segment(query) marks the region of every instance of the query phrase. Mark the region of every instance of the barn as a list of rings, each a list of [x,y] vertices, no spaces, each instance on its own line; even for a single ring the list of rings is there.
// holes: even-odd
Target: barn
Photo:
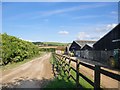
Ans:
[[[86,44],[83,46],[84,47],[80,49],[82,50],[93,50],[92,44]]]
[[[80,57],[82,57],[90,60],[94,60],[100,62],[104,64],[107,64],[109,60],[109,64],[111,64],[111,66],[115,66],[116,65],[112,65],[112,61],[113,63],[112,59],[113,55],[116,59],[116,61],[114,62],[118,63],[117,59],[118,60],[120,60],[119,53],[118,53],[119,51],[117,50],[120,50],[120,24],[119,24],[109,32],[99,40],[97,42],[95,41],[81,40],[77,41],[73,41],[70,46],[69,49],[69,51],[73,52],[75,56]],[[93,48],[90,46],[93,45]]]
[[[109,62],[107,61],[111,59],[109,58],[114,56],[112,55],[116,55],[116,52],[113,51],[116,49],[120,49],[120,24],[119,24],[109,32],[99,40],[93,45],[94,51],[94,55],[93,53],[94,60],[98,60],[100,62]]]
[[[69,46],[69,51],[73,52],[75,56],[76,56],[80,57],[80,52],[83,47],[85,48],[90,48],[89,45],[90,44],[94,44],[96,42],[94,41],[84,40],[80,40],[78,41],[73,41],[70,47]],[[86,44],[87,44],[87,45],[86,46]],[[84,46],[85,46],[86,47],[84,47]]]
[[[81,48],[80,53],[80,57],[87,59],[93,60],[91,59],[93,59],[92,54],[93,56],[92,50],[93,52],[93,48],[92,45],[94,44],[86,44],[82,47],[84,48]]]
[[[111,50],[120,48],[120,24],[119,24],[108,33],[99,40],[93,45],[95,51],[96,50]]]

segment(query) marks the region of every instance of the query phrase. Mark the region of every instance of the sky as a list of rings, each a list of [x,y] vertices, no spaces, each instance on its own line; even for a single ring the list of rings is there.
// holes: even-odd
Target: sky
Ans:
[[[2,33],[6,33],[10,35],[12,35],[24,40],[33,41],[38,41],[43,42],[41,41],[52,42],[71,42],[74,40],[98,40],[107,33],[115,27],[118,23],[118,2],[3,2],[2,5]]]

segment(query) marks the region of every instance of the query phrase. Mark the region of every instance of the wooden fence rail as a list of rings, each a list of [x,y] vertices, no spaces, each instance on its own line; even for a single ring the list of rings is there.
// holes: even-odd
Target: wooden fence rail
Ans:
[[[118,80],[116,81],[120,81],[120,75],[114,73],[101,69],[101,66],[97,65],[93,66],[79,61],[79,60],[69,58],[71,57],[61,55],[59,54],[55,54],[55,55],[57,62],[59,62],[62,69],[63,69],[64,73],[67,72],[68,74],[68,79],[71,78],[76,82],[76,84],[77,88],[78,88],[80,84],[79,81],[79,76],[83,78],[85,80],[91,85],[93,86],[95,90],[99,88],[100,88],[100,82],[101,78],[100,75],[103,74],[107,76],[112,78],[113,79]],[[83,74],[79,72],[79,66],[82,65],[90,69],[94,70],[94,82],[85,76]],[[75,78],[70,74],[71,68],[75,73],[76,71],[76,78]],[[76,68],[75,68],[71,66],[70,67],[71,62],[77,63],[76,64]],[[64,67],[68,66],[70,68],[67,69]],[[68,62],[65,61],[68,60]]]

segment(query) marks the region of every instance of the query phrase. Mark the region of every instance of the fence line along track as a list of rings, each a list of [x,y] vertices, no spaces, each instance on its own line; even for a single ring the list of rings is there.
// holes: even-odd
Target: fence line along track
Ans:
[[[101,88],[100,85],[101,78],[100,75],[102,74],[107,76],[118,81],[120,81],[120,75],[118,74],[113,73],[103,69],[101,69],[101,66],[97,65],[94,66],[92,65],[87,64],[83,62],[79,62],[81,61],[74,59],[69,58],[71,57],[61,55],[59,54],[54,54],[57,61],[57,62],[61,62],[59,63],[62,68],[65,74],[66,71],[68,74],[68,79],[71,78],[76,82],[76,87],[78,88],[80,84],[79,81],[79,77],[81,77],[85,80],[91,85],[93,86],[95,90],[99,88]],[[79,71],[79,67],[80,65],[84,66],[94,71],[94,81],[91,80],[81,73]],[[74,78],[74,77],[70,72],[72,69],[76,74],[76,78]],[[71,66],[70,67],[71,62],[72,62],[76,63],[76,67],[75,68]],[[67,66],[68,66],[68,69],[64,68]],[[66,62],[68,59],[68,63]]]

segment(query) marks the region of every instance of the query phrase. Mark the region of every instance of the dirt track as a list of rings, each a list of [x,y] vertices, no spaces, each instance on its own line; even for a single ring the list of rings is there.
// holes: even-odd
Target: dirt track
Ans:
[[[2,77],[0,77],[0,82],[2,78],[2,85],[5,86],[9,87],[22,88],[40,88],[46,83],[53,78],[52,69],[52,67],[49,61],[51,54],[52,53],[48,53],[44,55],[31,61],[24,64],[14,69],[5,71],[2,72]]]

